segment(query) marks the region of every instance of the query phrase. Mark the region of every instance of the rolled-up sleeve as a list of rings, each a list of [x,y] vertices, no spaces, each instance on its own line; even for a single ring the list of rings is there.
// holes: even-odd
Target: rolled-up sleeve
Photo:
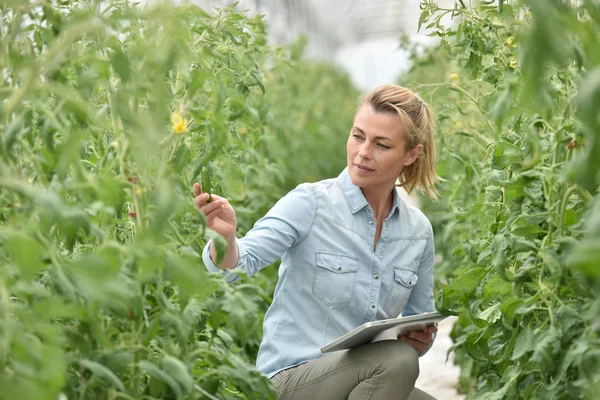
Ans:
[[[240,260],[244,258],[243,255],[244,248],[239,239],[236,238],[236,243],[238,250],[238,261],[236,265],[233,269],[229,270],[221,270],[213,261],[210,256],[210,246],[212,242],[212,239],[206,244],[203,250],[202,257],[204,263],[207,270],[211,272],[221,272],[228,283],[232,283],[236,281],[240,278],[238,274],[235,273],[236,270],[239,271],[240,264]]]
[[[249,276],[253,275],[280,258],[289,249],[298,245],[305,240],[312,228],[316,213],[316,202],[311,184],[301,184],[277,202],[266,215],[257,221],[252,229],[242,239],[235,239],[238,247],[238,260],[236,265],[233,269],[226,271],[219,269],[210,257],[209,247],[212,241],[208,242],[204,248],[202,257],[207,270],[214,272],[222,272],[227,282],[232,283],[239,279],[239,275],[235,272],[243,271]]]

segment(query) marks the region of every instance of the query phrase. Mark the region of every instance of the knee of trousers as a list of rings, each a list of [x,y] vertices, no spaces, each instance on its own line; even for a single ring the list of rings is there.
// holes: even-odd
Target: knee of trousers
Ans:
[[[418,354],[412,346],[405,342],[393,340],[387,340],[370,344],[372,353],[372,361],[379,366],[380,373],[396,377],[400,376],[408,380],[416,381],[419,374],[419,365]]]

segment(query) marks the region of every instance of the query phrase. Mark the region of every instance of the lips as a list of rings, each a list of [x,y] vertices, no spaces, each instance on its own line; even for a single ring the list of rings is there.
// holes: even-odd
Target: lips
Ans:
[[[354,164],[358,169],[363,171],[368,172],[374,171],[374,169],[370,168],[369,167],[358,164]]]

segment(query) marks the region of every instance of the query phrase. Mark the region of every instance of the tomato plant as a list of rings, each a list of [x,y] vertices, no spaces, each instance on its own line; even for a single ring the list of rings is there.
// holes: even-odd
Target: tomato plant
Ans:
[[[600,33],[600,9],[597,2],[543,1],[531,0],[469,3],[460,1],[452,8],[443,8],[431,1],[423,1],[420,24],[430,35],[440,37],[440,45],[432,49],[412,49],[413,69],[400,80],[413,87],[433,104],[438,116],[440,145],[438,172],[444,179],[441,204],[424,206],[435,227],[442,260],[438,269],[441,282],[436,306],[442,311],[460,316],[452,332],[456,361],[462,366],[461,387],[473,399],[598,398],[600,374],[600,327],[598,323],[600,280],[598,171],[600,166],[598,107],[600,103],[600,50],[596,44]],[[442,24],[442,17],[455,17],[455,25]]]
[[[312,65],[298,56],[302,46],[280,49],[268,45],[263,18],[239,13],[229,6],[210,15],[194,5],[175,7],[168,3],[141,6],[129,1],[83,1],[51,0],[38,2],[6,1],[0,7],[1,28],[0,122],[2,129],[0,171],[0,398],[50,399],[65,398],[214,398],[265,399],[275,396],[270,382],[253,367],[262,332],[262,317],[273,293],[269,276],[246,281],[232,289],[221,278],[206,272],[199,254],[211,234],[192,202],[192,183],[201,182],[214,193],[228,197],[237,208],[241,235],[294,183],[331,176],[340,172],[337,164],[312,161],[333,145],[342,152],[346,134],[325,137],[343,121],[350,121],[353,109],[340,106],[343,96],[357,96],[347,78],[329,67]],[[333,95],[325,102],[325,91],[302,87],[302,79],[319,88],[326,81]],[[292,100],[284,86],[292,86],[303,96]],[[310,113],[319,104],[323,112],[314,118]],[[329,144],[321,149],[315,144],[323,139]],[[290,166],[287,156],[298,155]],[[296,74],[294,64],[304,71]]]

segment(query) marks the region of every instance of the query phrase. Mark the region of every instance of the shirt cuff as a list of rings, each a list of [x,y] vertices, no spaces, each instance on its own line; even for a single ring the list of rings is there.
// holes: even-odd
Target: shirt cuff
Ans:
[[[213,261],[210,256],[210,246],[212,242],[212,238],[207,242],[203,250],[202,255],[202,259],[207,270],[211,272],[220,272],[229,284],[230,284],[240,279],[240,276],[233,271],[238,270],[243,270],[243,266],[241,260],[243,260],[243,256],[245,255],[245,250],[243,244],[238,241],[240,240],[236,238],[236,243],[238,250],[238,260],[236,265],[233,269],[229,270],[223,270],[218,267]]]

